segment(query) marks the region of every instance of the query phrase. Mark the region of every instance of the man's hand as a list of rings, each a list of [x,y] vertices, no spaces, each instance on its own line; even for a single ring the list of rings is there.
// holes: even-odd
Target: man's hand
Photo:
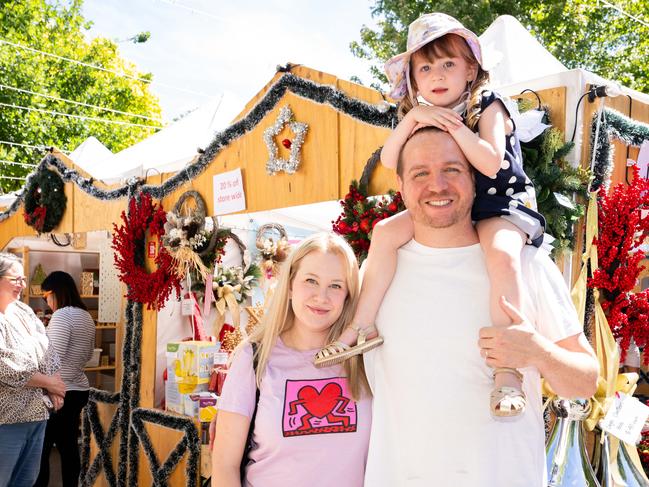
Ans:
[[[544,339],[534,328],[524,316],[503,297],[501,297],[500,306],[512,320],[512,324],[504,327],[487,327],[480,329],[478,344],[481,350],[481,354],[486,360],[487,365],[491,367],[503,367],[520,368],[537,365],[536,361],[544,349]]]

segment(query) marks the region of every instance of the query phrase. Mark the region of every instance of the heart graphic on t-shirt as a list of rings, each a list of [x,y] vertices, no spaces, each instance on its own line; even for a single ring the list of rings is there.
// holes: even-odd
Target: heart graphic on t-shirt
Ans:
[[[323,418],[332,412],[342,397],[342,389],[339,384],[333,383],[327,383],[320,393],[312,386],[305,386],[300,389],[298,393],[298,398],[302,401],[303,406],[312,416],[319,418]]]

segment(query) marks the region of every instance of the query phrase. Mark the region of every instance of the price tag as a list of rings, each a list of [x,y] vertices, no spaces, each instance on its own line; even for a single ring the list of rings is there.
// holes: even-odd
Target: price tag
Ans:
[[[192,316],[194,313],[194,302],[192,299],[186,298],[181,300],[181,312],[182,316]]]
[[[601,429],[615,436],[624,442],[631,445],[635,445],[639,439],[642,429],[649,414],[649,407],[643,404],[636,398],[620,393],[616,393],[614,400],[605,417],[599,423]]]
[[[155,241],[152,241],[148,242],[148,257],[152,258],[156,257],[157,251],[157,246]]]

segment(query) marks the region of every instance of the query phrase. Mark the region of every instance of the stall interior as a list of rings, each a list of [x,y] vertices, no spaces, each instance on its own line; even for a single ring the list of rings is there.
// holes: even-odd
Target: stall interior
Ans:
[[[92,357],[86,365],[85,371],[92,387],[109,391],[119,390],[121,344],[122,336],[122,287],[113,269],[109,234],[103,231],[85,233],[15,237],[4,250],[18,254],[23,260],[26,276],[28,280],[21,299],[31,307],[44,324],[47,325],[52,313],[45,300],[41,288],[41,283],[50,272],[57,271],[65,271],[73,277],[83,301],[95,322],[96,328],[95,349]]]

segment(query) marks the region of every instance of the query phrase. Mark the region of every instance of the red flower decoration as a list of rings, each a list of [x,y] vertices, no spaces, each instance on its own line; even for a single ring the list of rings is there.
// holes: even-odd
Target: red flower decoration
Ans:
[[[180,295],[180,279],[173,264],[173,258],[160,243],[161,238],[164,234],[164,224],[166,220],[166,214],[161,206],[152,203],[152,197],[146,193],[141,193],[139,204],[135,197],[129,201],[129,210],[128,215],[123,211],[121,215],[123,225],[119,227],[114,223],[114,233],[112,246],[115,251],[115,265],[120,273],[120,280],[127,285],[127,298],[133,301],[146,304],[148,309],[160,310],[173,290]],[[150,273],[144,268],[144,244],[147,229],[151,236],[157,237],[159,250],[155,260],[157,269]]]
[[[367,257],[373,228],[378,222],[405,209],[400,193],[390,192],[387,196],[380,199],[374,198],[368,198],[366,188],[353,181],[349,188],[349,192],[340,202],[343,209],[341,215],[333,223],[333,231],[345,238],[354,251],[360,263]]]
[[[292,141],[286,138],[282,140],[282,144],[286,149],[290,149],[292,146]]]

